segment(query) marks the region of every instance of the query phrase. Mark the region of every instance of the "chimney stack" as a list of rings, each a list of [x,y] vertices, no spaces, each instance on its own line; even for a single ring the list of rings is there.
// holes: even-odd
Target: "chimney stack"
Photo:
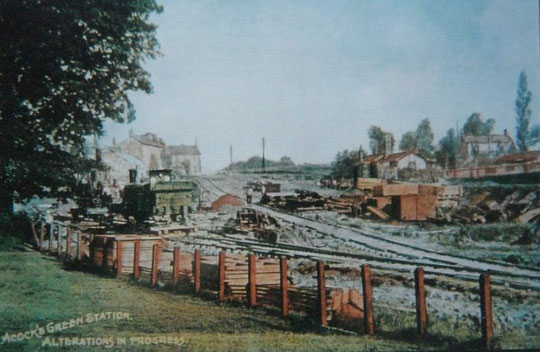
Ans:
[[[389,133],[385,133],[384,140],[384,156],[386,157],[391,154],[392,154],[392,141],[391,134]]]
[[[136,184],[137,182],[137,169],[129,169],[129,183],[132,184]]]

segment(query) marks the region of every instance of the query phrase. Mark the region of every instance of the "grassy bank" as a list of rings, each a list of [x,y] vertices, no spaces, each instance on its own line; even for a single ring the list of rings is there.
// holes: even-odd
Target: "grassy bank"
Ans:
[[[116,350],[189,350],[202,351],[206,350],[305,351],[341,350],[345,351],[370,350],[390,350],[461,349],[474,346],[480,336],[466,329],[448,337],[448,328],[440,322],[434,322],[432,336],[424,343],[417,343],[414,332],[414,315],[399,318],[396,314],[379,312],[377,323],[379,329],[375,338],[324,332],[304,318],[296,317],[285,320],[271,314],[265,309],[251,309],[230,305],[219,306],[213,301],[199,299],[187,294],[176,294],[149,288],[142,284],[74,270],[64,267],[54,258],[31,252],[0,252],[0,335],[22,332],[34,329],[38,326],[46,327],[49,322],[59,323],[86,316],[90,313],[115,312],[127,313],[127,319],[111,319],[102,315],[97,322],[78,324],[53,333],[47,333],[42,337],[0,345],[0,350],[36,350],[41,347],[51,350],[59,347],[42,347],[43,343],[53,343],[50,337],[63,338],[103,337],[126,338],[127,345],[116,345]],[[130,337],[150,337],[177,337],[182,346],[166,343],[143,345],[131,345]],[[96,348],[65,346],[63,350],[94,350],[103,348]]]

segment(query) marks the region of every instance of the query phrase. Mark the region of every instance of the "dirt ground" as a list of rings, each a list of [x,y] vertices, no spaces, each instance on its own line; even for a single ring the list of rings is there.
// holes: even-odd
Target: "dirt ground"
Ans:
[[[375,233],[382,238],[396,241],[428,250],[463,256],[478,260],[494,260],[536,268],[540,266],[540,250],[538,242],[527,245],[518,244],[520,225],[509,223],[462,226],[413,223],[385,223],[349,217],[326,211],[302,213],[303,217],[327,224],[337,224],[365,230]],[[457,326],[465,326],[472,329],[480,330],[480,317],[478,288],[474,282],[456,283],[444,277],[428,276],[426,280],[427,286],[427,297],[429,314],[451,322]],[[515,290],[503,286],[493,290],[493,296],[495,327],[497,333],[506,332],[517,333],[534,340],[540,333],[540,299],[537,292],[529,290]],[[257,175],[236,175],[232,177],[221,175],[212,178],[212,182],[221,190],[242,197],[245,193],[244,186],[250,181],[265,181],[280,182],[283,193],[294,192],[295,189],[303,189],[333,196],[339,195],[340,191],[319,188],[315,181],[306,181],[293,176],[261,177]],[[392,272],[376,272],[380,279],[374,290],[375,306],[386,306],[407,312],[414,311],[415,303],[413,276],[411,272],[406,279],[392,280]],[[309,228],[283,223],[279,242],[351,253],[369,252],[366,248],[355,243],[326,236]],[[343,265],[340,271],[328,274],[327,284],[331,286],[361,289],[361,282],[356,265]],[[290,266],[295,284],[309,286],[315,286],[313,263],[305,260],[292,261]],[[236,213],[234,208],[229,213],[202,215],[213,220],[207,230],[216,229]],[[495,233],[491,236],[477,235],[489,232]],[[216,196],[220,193],[218,189],[212,189]],[[255,193],[254,202],[259,199]]]

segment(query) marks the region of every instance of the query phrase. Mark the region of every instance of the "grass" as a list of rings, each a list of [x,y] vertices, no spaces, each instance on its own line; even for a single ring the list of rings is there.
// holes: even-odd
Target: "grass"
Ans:
[[[280,351],[319,351],[338,350],[347,351],[370,350],[411,350],[448,349],[461,350],[475,347],[479,339],[478,333],[465,328],[451,329],[443,322],[434,322],[431,335],[422,343],[416,340],[414,315],[376,309],[377,337],[370,338],[355,334],[349,335],[322,331],[309,320],[301,316],[294,316],[289,319],[280,319],[273,311],[261,308],[251,309],[232,304],[218,305],[212,300],[204,300],[185,293],[173,293],[148,287],[144,284],[66,268],[55,258],[32,252],[0,252],[0,336],[33,329],[38,325],[44,327],[50,322],[63,322],[92,313],[111,312],[129,312],[130,320],[104,319],[94,323],[80,325],[38,338],[0,345],[0,350],[18,350],[33,351],[39,349],[46,337],[66,338],[99,337],[126,338],[128,345],[117,345],[112,350],[209,351],[219,350]],[[129,345],[130,337],[157,338],[164,335],[177,337],[185,343],[180,347],[170,344]],[[99,350],[105,347],[78,347],[66,346],[47,349],[80,350]]]

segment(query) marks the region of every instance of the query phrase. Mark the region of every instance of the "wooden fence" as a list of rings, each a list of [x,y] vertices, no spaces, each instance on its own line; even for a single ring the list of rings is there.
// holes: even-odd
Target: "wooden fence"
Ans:
[[[136,279],[145,280],[155,287],[161,283],[177,288],[188,289],[197,295],[205,292],[213,294],[219,302],[230,301],[244,301],[250,306],[280,306],[282,316],[287,317],[291,311],[306,313],[310,315],[322,326],[327,326],[329,321],[341,305],[346,304],[348,299],[355,305],[363,310],[363,334],[375,335],[371,266],[365,264],[361,266],[362,289],[361,302],[353,298],[352,293],[339,288],[326,287],[325,262],[316,261],[317,283],[316,287],[298,287],[290,284],[287,258],[259,257],[254,254],[242,255],[220,251],[218,255],[203,255],[200,249],[188,252],[179,247],[168,248],[168,244],[163,236],[113,235],[99,235],[85,234],[73,226],[57,222],[41,225],[40,241],[39,246],[41,250],[61,257],[66,261],[77,261],[114,271],[117,276],[130,276]],[[484,348],[492,349],[493,319],[491,296],[491,282],[489,273],[484,273],[479,276],[482,343]],[[417,330],[420,337],[426,336],[428,329],[428,317],[423,268],[419,267],[414,272],[416,304]],[[49,240],[47,248],[42,247],[47,236]]]

